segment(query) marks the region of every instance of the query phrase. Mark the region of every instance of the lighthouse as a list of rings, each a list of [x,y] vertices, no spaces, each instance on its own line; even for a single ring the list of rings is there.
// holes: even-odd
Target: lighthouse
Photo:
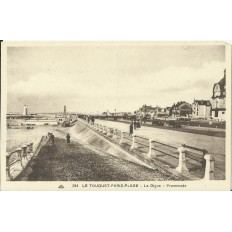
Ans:
[[[28,106],[26,105],[24,105],[23,110],[23,115],[26,116],[28,115]]]

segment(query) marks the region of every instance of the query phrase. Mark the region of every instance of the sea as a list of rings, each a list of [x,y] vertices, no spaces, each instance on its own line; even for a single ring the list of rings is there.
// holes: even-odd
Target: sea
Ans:
[[[53,133],[55,137],[61,137],[59,136],[65,137],[64,133],[67,129],[60,126],[53,126],[49,125],[39,126],[33,126],[33,129],[28,129],[25,127],[21,127],[21,122],[23,122],[23,120],[17,119],[8,119],[7,121],[7,125],[8,125],[12,128],[7,128],[6,143],[6,151],[8,152],[12,152],[19,147],[20,147],[27,143],[34,141],[42,136],[47,136],[48,132]]]

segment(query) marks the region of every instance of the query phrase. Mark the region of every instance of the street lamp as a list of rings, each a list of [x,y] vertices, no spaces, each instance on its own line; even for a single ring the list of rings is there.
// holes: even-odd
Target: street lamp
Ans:
[[[219,107],[217,107],[218,101],[217,99],[216,101],[216,106],[215,113],[215,117],[219,118],[218,117],[218,112],[217,108]]]
[[[116,110],[115,108],[114,119],[116,122]]]

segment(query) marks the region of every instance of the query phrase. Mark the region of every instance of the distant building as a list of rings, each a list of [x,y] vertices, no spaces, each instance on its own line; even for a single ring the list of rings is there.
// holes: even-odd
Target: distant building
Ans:
[[[25,105],[24,104],[23,111],[22,115],[27,116],[28,114],[28,107],[29,106]]]
[[[169,117],[170,115],[171,107],[166,107],[165,110],[166,108],[166,112]]]
[[[165,117],[169,116],[169,112],[171,107],[169,107],[163,108],[158,106],[156,107],[155,108],[153,117]]]
[[[155,110],[156,107],[154,107],[150,105],[151,106],[145,105],[143,105],[139,110],[141,117],[145,117],[149,118],[154,116]]]
[[[204,119],[210,118],[211,114],[211,104],[209,100],[194,100],[193,104],[192,105],[192,117],[197,118],[206,118]]]
[[[181,102],[174,103],[170,110],[170,116],[175,117],[187,117],[191,115],[192,113],[192,108],[190,104],[184,101],[179,101]]]
[[[142,117],[150,118],[157,117],[165,117],[169,116],[169,114],[171,107],[161,108],[163,107],[156,106],[156,107],[144,105],[138,110],[141,112]]]
[[[37,126],[42,125],[58,125],[58,122],[56,120],[48,118],[36,118],[34,119],[29,119],[22,122],[21,125],[39,125]]]
[[[226,116],[225,113],[226,115],[226,70],[224,70],[224,76],[219,82],[214,84],[213,89],[213,94],[211,98],[212,112],[212,116],[214,119],[218,119],[220,121],[224,121]]]

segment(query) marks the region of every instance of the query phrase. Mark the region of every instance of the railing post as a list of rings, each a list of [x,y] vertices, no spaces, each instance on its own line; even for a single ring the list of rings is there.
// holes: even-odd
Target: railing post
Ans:
[[[30,158],[31,158],[30,149],[30,143],[27,143],[26,146],[27,146],[26,153],[26,158],[28,162]]]
[[[153,139],[149,139],[149,150],[147,155],[148,159],[151,159],[152,157],[156,157],[156,153],[155,152],[152,148],[152,145],[154,141]]]
[[[31,141],[30,146],[30,153],[33,153],[33,143]]]
[[[6,179],[7,181],[11,180],[9,181],[13,180],[13,177],[11,176],[10,169],[10,160],[9,162],[11,155],[12,154],[8,153],[6,155]]]
[[[113,139],[117,139],[116,130],[114,127],[113,131],[113,135],[112,139],[115,140]]]
[[[26,152],[27,146],[23,145],[22,148],[22,156],[21,157],[22,161],[22,165],[24,169],[26,165],[23,165],[23,159],[25,161],[27,154],[27,150]]]
[[[214,163],[215,161],[212,155],[208,154],[204,156],[204,158],[206,161],[205,171],[204,180],[215,180],[214,171]]]
[[[132,146],[131,144],[130,150],[134,150],[132,149],[137,148],[136,141],[135,142],[136,135],[131,136],[133,137],[132,142]]]
[[[104,126],[100,125],[100,130],[99,130],[102,134],[103,130],[103,127]]]
[[[186,164],[186,158],[185,153],[186,149],[184,147],[180,147],[179,149],[178,147],[179,155],[179,163],[177,169],[176,167],[176,171],[181,172],[179,173],[184,173],[189,172],[189,171]]]
[[[22,170],[23,170],[24,165],[23,167],[22,156],[22,149],[21,148],[17,148],[16,150],[18,162],[19,162],[21,167],[18,169],[17,170],[21,171]]]
[[[107,132],[106,136],[110,136],[111,134],[111,128],[109,127],[107,128]]]
[[[122,144],[123,140],[123,135],[124,137],[123,131],[121,131],[121,137],[119,143],[120,144]]]

